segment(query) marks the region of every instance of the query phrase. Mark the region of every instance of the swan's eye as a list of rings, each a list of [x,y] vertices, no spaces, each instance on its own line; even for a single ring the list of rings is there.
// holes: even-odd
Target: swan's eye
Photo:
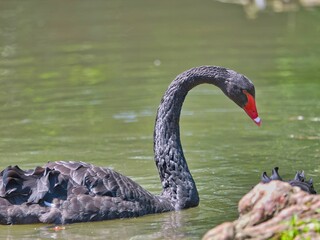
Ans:
[[[246,90],[243,89],[242,92],[242,94],[243,92],[246,97],[246,101],[250,101],[251,98],[255,99],[253,98],[255,98],[255,94],[250,91]]]
[[[248,100],[247,94],[245,93],[247,93],[246,90],[240,89],[239,88],[238,98],[240,102],[240,106],[242,107],[247,104]]]
[[[254,97],[246,90],[242,90],[242,92],[245,94],[242,96],[245,96],[245,105],[252,104],[252,101],[254,101]]]

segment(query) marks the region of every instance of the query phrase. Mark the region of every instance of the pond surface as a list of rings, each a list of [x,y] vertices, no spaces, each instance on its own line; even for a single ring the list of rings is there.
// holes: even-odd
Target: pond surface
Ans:
[[[252,7],[206,0],[199,3],[192,1],[61,1],[31,1],[1,1],[0,9],[0,168],[17,164],[23,168],[32,168],[54,160],[82,160],[101,166],[108,166],[130,177],[155,194],[162,190],[153,160],[153,130],[155,114],[162,95],[169,84],[177,74],[191,67],[202,65],[219,65],[234,69],[246,75],[255,83],[257,106],[263,122],[260,129],[233,103],[224,96],[219,89],[207,85],[199,86],[190,92],[183,107],[181,122],[181,137],[187,160],[198,187],[201,201],[199,207],[178,212],[154,215],[133,219],[67,225],[64,230],[54,231],[44,225],[0,226],[0,237],[5,239],[199,239],[209,229],[222,222],[232,220],[237,217],[237,201],[259,181],[261,173],[279,165],[283,178],[292,178],[297,170],[305,170],[307,177],[313,177],[315,188],[320,191],[320,24],[320,8],[305,8],[296,4],[294,8],[273,9],[269,6],[263,11],[252,13]]]

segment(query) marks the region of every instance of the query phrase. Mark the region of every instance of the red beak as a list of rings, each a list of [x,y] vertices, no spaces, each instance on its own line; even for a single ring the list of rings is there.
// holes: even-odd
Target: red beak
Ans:
[[[258,112],[257,112],[255,100],[253,96],[246,91],[244,89],[243,93],[246,94],[248,100],[246,104],[243,108],[244,110],[253,121],[259,126],[261,125],[261,120],[259,116],[258,117]]]

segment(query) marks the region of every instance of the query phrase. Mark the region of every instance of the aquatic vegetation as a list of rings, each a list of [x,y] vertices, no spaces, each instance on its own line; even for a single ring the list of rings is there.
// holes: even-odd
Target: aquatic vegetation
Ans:
[[[319,235],[317,236],[320,237],[320,223],[319,219],[309,219],[307,220],[303,219],[299,219],[298,215],[293,215],[293,216],[290,221],[285,224],[288,224],[288,229],[282,232],[277,236],[273,239],[287,240],[291,240],[295,239],[299,237],[301,239],[314,239],[315,235]],[[320,213],[320,209],[318,209],[317,212]]]

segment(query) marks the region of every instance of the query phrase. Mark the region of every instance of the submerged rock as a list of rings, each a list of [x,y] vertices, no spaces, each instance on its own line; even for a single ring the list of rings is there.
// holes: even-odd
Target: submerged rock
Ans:
[[[258,240],[269,239],[281,239],[282,234],[290,234],[294,237],[284,239],[320,239],[320,195],[310,194],[298,187],[289,185],[289,183],[277,180],[266,183],[261,183],[257,185],[247,194],[240,200],[238,208],[239,214],[239,218],[232,222],[227,222],[222,224],[207,232],[202,240],[231,240],[254,239]]]

